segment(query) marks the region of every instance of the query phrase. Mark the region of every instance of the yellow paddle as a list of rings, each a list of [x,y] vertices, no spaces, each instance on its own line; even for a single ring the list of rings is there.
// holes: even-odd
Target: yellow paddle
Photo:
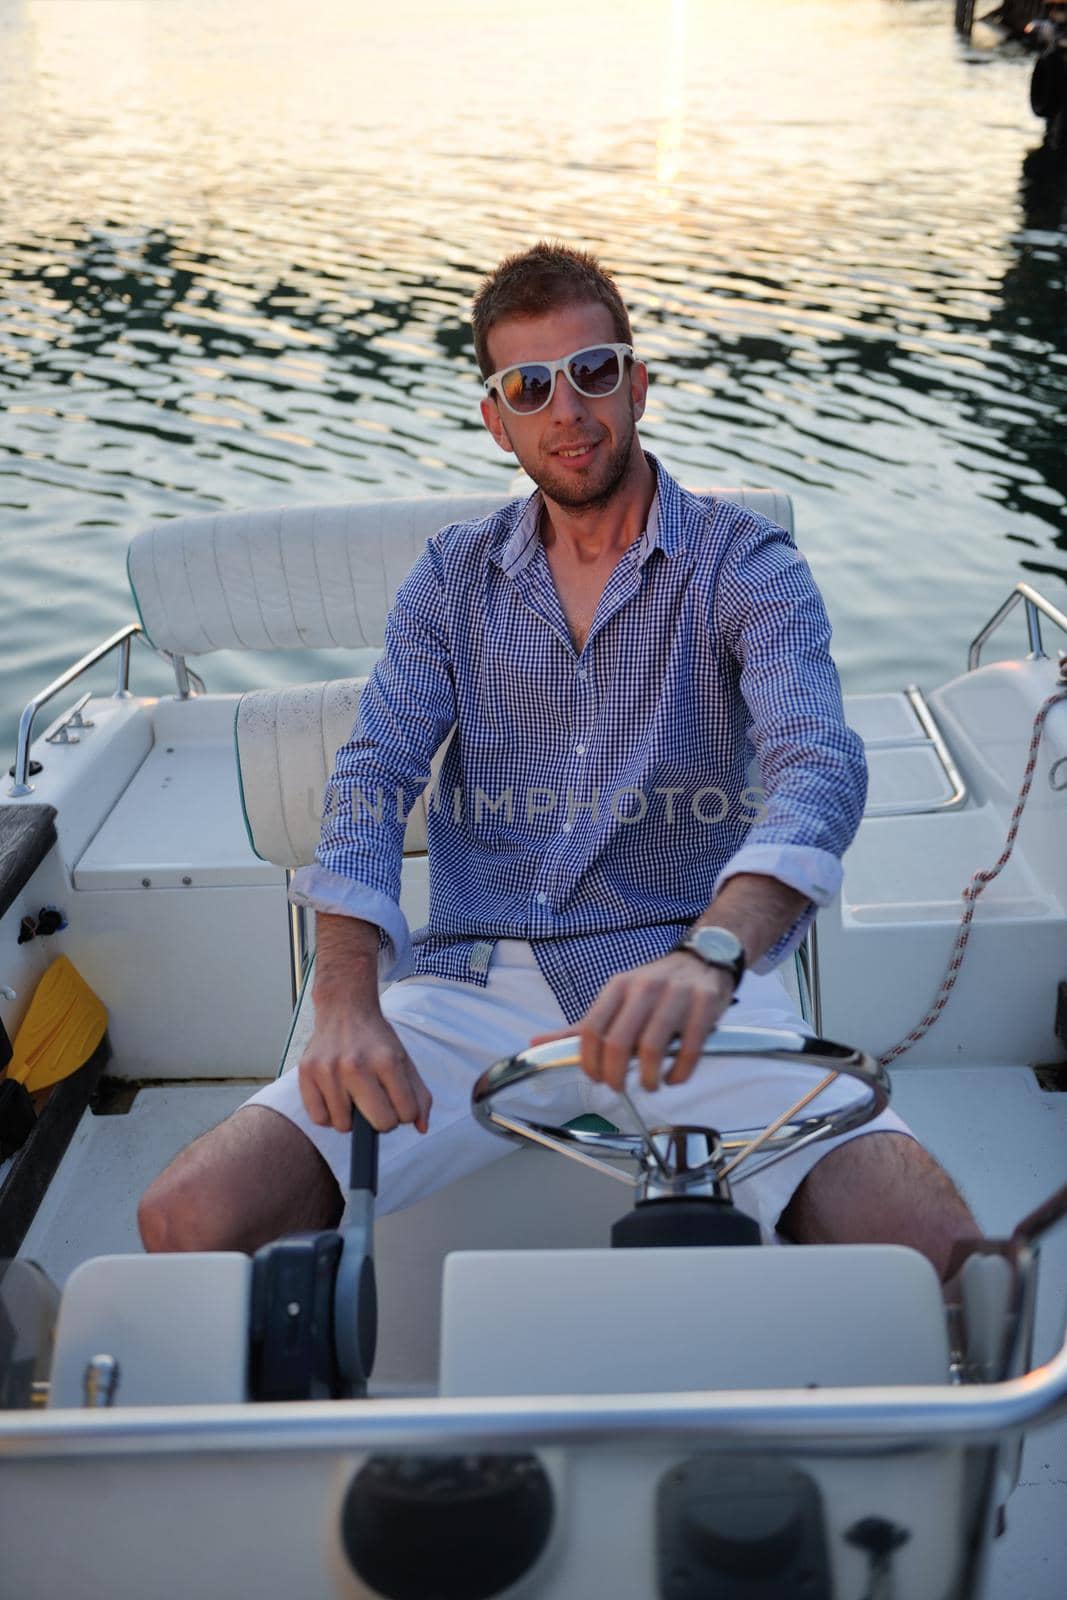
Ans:
[[[107,1010],[65,955],[56,958],[41,978],[14,1042],[13,1056],[5,1077],[23,1084],[29,1094],[51,1086],[74,1072],[88,1061],[103,1037],[107,1024]]]

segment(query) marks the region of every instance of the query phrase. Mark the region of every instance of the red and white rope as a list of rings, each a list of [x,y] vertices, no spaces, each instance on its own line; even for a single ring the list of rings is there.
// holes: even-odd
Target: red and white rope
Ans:
[[[969,937],[978,897],[999,874],[1010,859],[1037,764],[1037,755],[1046,717],[1055,704],[1067,697],[1067,683],[1044,701],[1035,718],[1023,780],[1012,816],[1004,850],[993,868],[978,871],[962,892],[964,909],[955,943],[941,987],[930,1009],[919,1024],[888,1051],[879,1056],[879,1064],[886,1067],[924,1037],[942,1013],[958,976]]]

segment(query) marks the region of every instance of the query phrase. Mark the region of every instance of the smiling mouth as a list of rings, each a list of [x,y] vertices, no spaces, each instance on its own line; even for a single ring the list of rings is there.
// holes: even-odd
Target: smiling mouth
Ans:
[[[587,455],[593,450],[599,441],[592,441],[581,445],[564,447],[556,450],[552,453],[563,459],[572,459]]]

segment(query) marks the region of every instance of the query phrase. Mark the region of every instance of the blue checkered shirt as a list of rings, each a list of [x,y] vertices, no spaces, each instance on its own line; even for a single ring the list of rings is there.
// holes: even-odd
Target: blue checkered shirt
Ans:
[[[688,494],[650,457],[658,482],[646,530],[622,555],[606,584],[583,650],[575,650],[538,533],[541,494],[506,505],[481,522],[449,525],[434,535],[400,587],[386,627],[385,649],[362,693],[354,737],[340,748],[327,790],[317,863],[295,874],[292,897],[298,903],[371,921],[382,930],[382,977],[426,973],[485,985],[495,939],[527,939],[569,1023],[580,1019],[609,975],[664,955],[734,873],[768,874],[810,897],[808,910],[760,964],[765,971],[795,947],[814,912],[839,890],[842,854],[859,824],[867,788],[862,743],[845,725],[826,612],[806,562],[782,528],[731,503]],[[427,804],[430,875],[429,923],[412,938],[398,904],[405,814],[428,783],[431,759],[456,725]]]

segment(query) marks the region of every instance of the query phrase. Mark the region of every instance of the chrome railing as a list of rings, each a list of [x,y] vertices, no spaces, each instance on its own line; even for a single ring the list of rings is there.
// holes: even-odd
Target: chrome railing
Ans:
[[[20,717],[13,777],[8,793],[11,797],[23,797],[33,792],[33,785],[29,783],[29,754],[34,723],[40,709],[113,651],[119,651],[116,697],[124,698],[129,695],[130,660],[132,640],[143,632],[139,623],[129,623],[70,666],[26,705]]]
[[[152,645],[139,623],[130,623],[118,631],[73,664],[28,703],[20,718],[12,784],[8,791],[11,797],[22,797],[33,793],[33,785],[29,783],[30,767],[29,751],[37,712],[53,698],[116,649],[119,653],[117,681],[114,697],[120,699],[130,698],[129,685],[132,641],[138,639],[171,666],[175,674],[178,699],[206,692],[203,680],[188,667],[185,658]],[[85,695],[76,710],[81,711],[91,696]],[[63,742],[77,742],[75,738]]]
[[[613,1448],[698,1438],[705,1449],[719,1443],[789,1452],[826,1446],[870,1455],[879,1447],[990,1444],[1067,1412],[1067,1350],[1065,1346],[1046,1364],[1023,1376],[992,1384],[871,1386],[812,1390],[699,1391],[665,1394],[529,1396],[302,1402],[0,1413],[0,1458],[8,1462],[63,1456],[70,1459],[135,1453],[356,1450],[456,1450],[467,1451],[612,1444]]]
[[[309,921],[306,907],[288,901],[288,940],[292,1005],[295,1012],[298,1005],[311,959],[309,932]],[[294,875],[294,869],[286,869],[287,894]]]
[[[966,785],[921,689],[915,684],[905,687],[903,694],[918,725],[918,733],[908,738],[895,737],[881,744],[881,749],[904,750],[930,750],[938,762],[948,789],[941,797],[927,802],[900,801],[870,802],[865,809],[865,817],[886,817],[927,814],[958,809],[967,801]],[[879,748],[879,741],[874,739],[867,749]]]
[[[1041,616],[1045,616],[1062,630],[1067,633],[1067,616],[1055,607],[1030,585],[1020,581],[971,643],[968,654],[968,670],[975,670],[979,665],[982,648],[990,637],[1022,600],[1025,604],[1026,620],[1030,651],[1028,659],[1042,659],[1045,655],[1042,645]]]

